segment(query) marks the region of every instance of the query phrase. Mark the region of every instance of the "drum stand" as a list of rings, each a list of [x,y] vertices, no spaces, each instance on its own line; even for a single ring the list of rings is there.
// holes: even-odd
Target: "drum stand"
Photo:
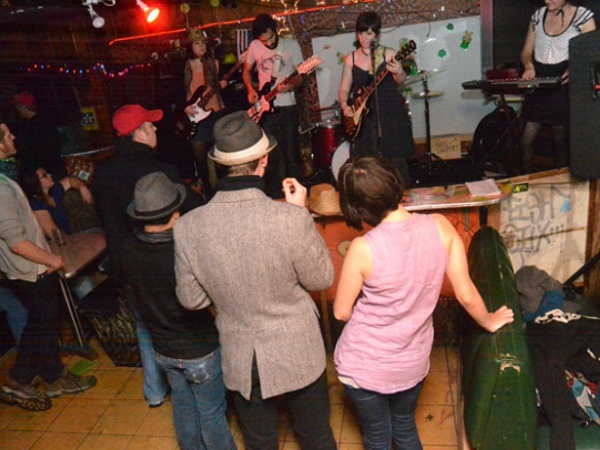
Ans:
[[[432,152],[431,136],[430,113],[430,103],[429,105],[430,91],[428,85],[428,77],[426,72],[424,72],[422,81],[424,97],[424,111],[425,119],[426,141],[426,150],[425,157],[430,163],[434,161],[439,162],[443,162],[443,160]]]
[[[417,163],[419,173],[424,173],[427,178],[433,177],[437,171],[441,169],[446,164],[444,160],[432,152],[430,116],[430,104],[429,106],[430,91],[428,85],[428,78],[427,71],[423,71],[422,74],[423,96],[424,102],[425,129],[426,133],[426,150],[424,158],[420,159]]]

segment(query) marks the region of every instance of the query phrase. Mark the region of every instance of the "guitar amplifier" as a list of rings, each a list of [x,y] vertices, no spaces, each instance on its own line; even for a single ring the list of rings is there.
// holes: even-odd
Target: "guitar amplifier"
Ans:
[[[600,127],[598,127],[598,119],[600,115],[600,31],[594,31],[572,38],[569,45],[570,59],[569,63],[570,67],[570,166],[571,172],[574,176],[585,179],[600,179],[600,153],[597,149],[600,145]]]

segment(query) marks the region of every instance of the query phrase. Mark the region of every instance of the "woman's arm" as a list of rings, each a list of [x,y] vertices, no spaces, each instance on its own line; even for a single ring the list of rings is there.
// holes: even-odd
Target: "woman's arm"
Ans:
[[[354,239],[351,244],[345,257],[336,291],[336,296],[334,301],[333,310],[335,318],[342,321],[347,321],[350,319],[354,305],[363,287],[363,281],[371,275],[372,271],[372,257],[370,249],[365,238],[361,236]]]
[[[93,197],[87,185],[83,181],[78,178],[74,177],[66,177],[60,180],[60,182],[63,186],[64,190],[66,191],[72,188],[73,189],[79,190],[82,199],[84,203],[89,205],[93,203]]]
[[[352,76],[352,53],[349,53],[344,60],[340,85],[338,92],[338,98],[341,108],[343,115],[348,116],[353,116],[353,111],[348,105],[348,99],[353,81]]]
[[[535,35],[532,22],[530,22],[527,33],[524,46],[521,53],[521,62],[524,67],[524,71],[522,77],[523,79],[528,80],[535,78],[535,69],[533,63],[533,55],[535,39]]]
[[[476,322],[485,329],[490,332],[494,332],[503,326],[513,322],[514,318],[514,312],[506,306],[503,306],[494,312],[489,313],[480,294],[471,279],[468,270],[468,265],[464,245],[456,230],[448,220],[443,216],[439,214],[433,214],[449,257],[448,267],[446,273],[452,285],[456,297],[461,305]]]
[[[596,30],[596,23],[594,18],[592,17],[591,19],[584,23],[581,27],[581,32],[584,33]]]
[[[34,211],[34,215],[41,227],[47,239],[52,240],[54,239],[53,230],[58,229],[58,227],[50,215],[49,211],[43,209]]]
[[[391,49],[386,49],[385,60],[386,58],[386,68],[392,75],[394,79],[397,84],[401,84],[405,82],[407,77],[406,73],[402,67],[401,61],[397,61],[395,58],[395,52]]]

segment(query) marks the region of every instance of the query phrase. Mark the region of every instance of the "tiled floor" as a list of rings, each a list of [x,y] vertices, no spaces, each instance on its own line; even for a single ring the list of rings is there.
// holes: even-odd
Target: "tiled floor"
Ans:
[[[28,412],[17,407],[0,404],[0,447],[4,450],[122,450],[177,450],[178,446],[175,438],[169,400],[161,408],[149,409],[142,397],[142,370],[138,368],[116,367],[98,344],[93,344],[100,354],[93,372],[98,378],[98,385],[83,394],[61,397],[53,401],[53,409],[40,413]],[[456,412],[459,388],[458,362],[456,349],[452,347],[435,347],[431,362],[431,370],[419,400],[417,411],[417,425],[425,450],[458,450],[458,424]],[[331,423],[339,450],[363,450],[360,429],[330,360],[328,364],[329,391],[332,408]],[[300,448],[295,440],[286,418],[283,414],[280,418],[280,450],[296,450]],[[14,353],[10,352],[0,359],[0,384],[5,382],[8,369],[12,366]],[[232,415],[230,419],[232,432],[240,450],[244,448],[236,416]],[[67,365],[72,366],[80,357],[73,356],[65,359]]]

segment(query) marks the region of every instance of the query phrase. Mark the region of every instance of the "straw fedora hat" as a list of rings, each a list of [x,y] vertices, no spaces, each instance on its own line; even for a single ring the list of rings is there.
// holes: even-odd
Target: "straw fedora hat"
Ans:
[[[326,183],[322,183],[313,186],[310,188],[309,197],[309,208],[313,213],[324,216],[329,216],[340,215],[342,214],[339,197],[339,192],[330,184]]]

